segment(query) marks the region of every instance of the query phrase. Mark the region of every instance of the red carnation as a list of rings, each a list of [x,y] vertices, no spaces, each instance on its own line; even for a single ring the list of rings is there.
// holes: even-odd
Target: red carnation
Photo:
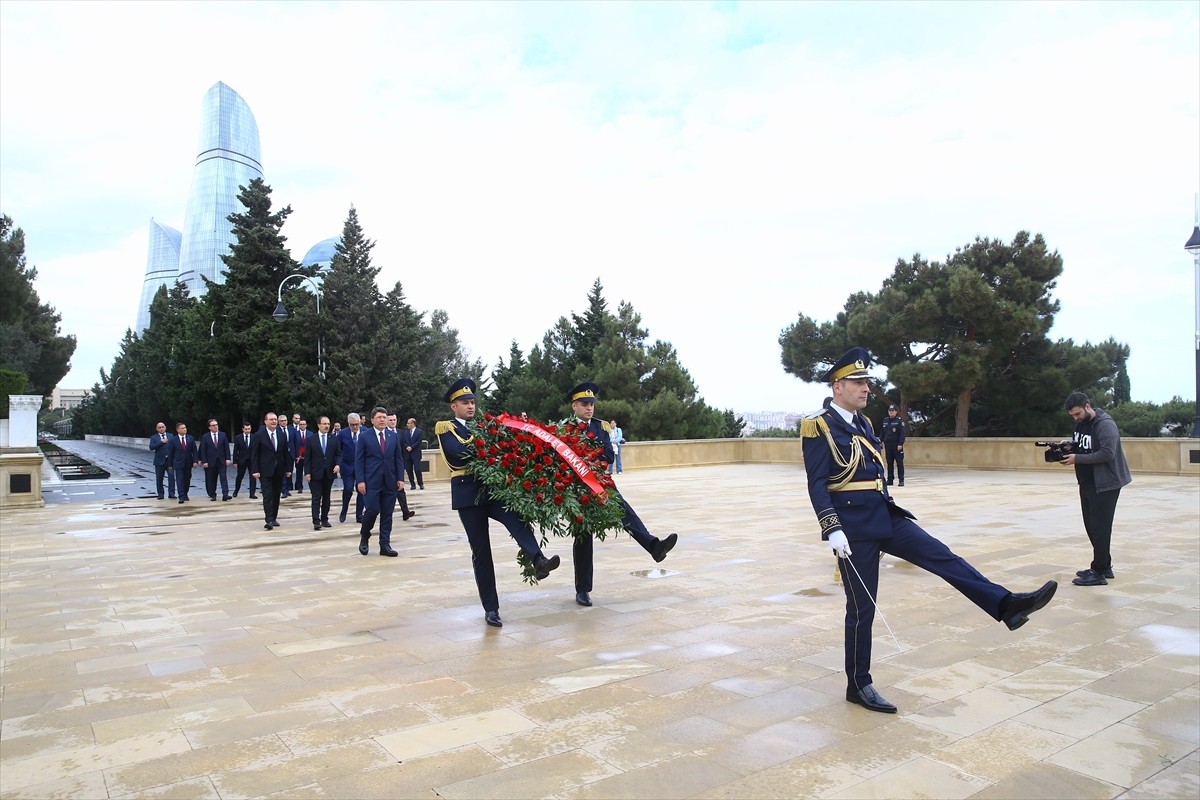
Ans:
[[[579,498],[581,504],[586,505],[590,502],[590,494],[584,494]]]
[[[556,494],[553,500],[555,504],[561,506],[564,501],[564,497],[560,494]]]
[[[539,492],[536,496],[536,500],[539,504],[540,503],[544,502],[544,494]]]
[[[575,521],[577,524],[581,524],[584,522],[584,518],[581,514],[575,516]]]

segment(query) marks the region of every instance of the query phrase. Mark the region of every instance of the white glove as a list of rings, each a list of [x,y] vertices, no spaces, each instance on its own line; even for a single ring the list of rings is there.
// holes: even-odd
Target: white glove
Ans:
[[[827,542],[833,552],[840,558],[848,558],[852,553],[846,536],[843,531],[838,530],[829,534]]]

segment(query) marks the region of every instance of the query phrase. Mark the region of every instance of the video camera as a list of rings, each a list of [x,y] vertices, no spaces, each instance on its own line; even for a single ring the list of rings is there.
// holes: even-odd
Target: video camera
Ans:
[[[1044,453],[1045,462],[1050,463],[1057,463],[1062,461],[1065,457],[1073,452],[1073,444],[1069,442],[1037,441],[1033,445],[1047,448]]]

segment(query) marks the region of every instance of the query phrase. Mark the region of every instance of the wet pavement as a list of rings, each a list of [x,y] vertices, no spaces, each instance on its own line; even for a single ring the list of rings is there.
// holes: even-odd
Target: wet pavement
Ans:
[[[1114,534],[1115,579],[1103,587],[1072,587],[1069,579],[1090,557],[1070,474],[912,469],[897,496],[927,528],[989,577],[1019,592],[1056,578],[1061,585],[1053,602],[1015,633],[989,618],[943,582],[899,560],[884,558],[874,649],[875,686],[900,712],[879,715],[844,701],[842,633],[844,602],[796,467],[754,464],[626,471],[620,487],[653,532],[680,534],[679,545],[658,565],[624,534],[597,545],[593,608],[575,605],[569,543],[555,539],[545,548],[564,557],[562,567],[536,587],[521,584],[510,538],[492,531],[503,628],[486,627],[473,581],[468,547],[444,482],[409,495],[418,517],[395,525],[396,558],[361,557],[354,523],[313,531],[304,494],[283,501],[279,529],[263,531],[260,504],[249,501],[177,503],[146,498],[149,454],[81,442],[80,453],[124,477],[79,495],[72,486],[43,509],[0,509],[0,797],[9,798],[742,798],[1189,798],[1200,794],[1200,481],[1139,474],[1120,497]]]
[[[44,500],[48,504],[75,503],[137,498],[152,499],[157,496],[152,452],[145,446],[139,449],[83,440],[60,439],[53,442],[59,447],[84,458],[109,472],[112,478],[103,480],[62,480],[49,461],[43,463],[42,474]],[[203,471],[195,470],[192,482],[193,496],[199,479],[199,494],[205,501]],[[230,489],[232,492],[232,478],[236,476],[236,468],[230,474]]]

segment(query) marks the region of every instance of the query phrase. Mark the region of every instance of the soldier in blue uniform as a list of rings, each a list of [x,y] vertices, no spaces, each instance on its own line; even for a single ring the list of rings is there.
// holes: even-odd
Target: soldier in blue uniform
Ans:
[[[1013,593],[994,583],[917,525],[912,514],[896,505],[886,488],[879,442],[861,411],[869,396],[868,376],[869,354],[862,348],[851,348],[834,365],[826,377],[832,385],[833,401],[826,409],[801,421],[804,460],[810,497],[823,538],[838,557],[847,600],[845,622],[845,668],[848,679],[846,700],[877,712],[895,713],[897,709],[874,689],[870,672],[872,628],[877,595],[880,553],[890,553],[942,578],[991,616],[1014,631],[1026,622],[1030,614],[1044,607],[1054,595],[1058,584],[1051,579],[1035,592]]]
[[[560,556],[547,557],[542,553],[532,528],[517,514],[491,498],[485,487],[472,476],[465,473],[466,464],[475,456],[474,447],[469,445],[473,438],[468,426],[476,411],[475,383],[470,378],[460,378],[451,385],[444,398],[449,404],[455,419],[437,422],[435,428],[442,454],[451,471],[451,487],[452,509],[458,511],[471,548],[474,575],[487,626],[501,627],[494,566],[489,537],[489,517],[503,524],[535,567],[535,578],[543,581],[560,563]]]
[[[887,468],[887,485],[893,485],[897,463],[898,467],[899,486],[903,487],[905,482],[904,453],[904,445],[906,434],[904,423],[898,416],[898,408],[894,405],[889,405],[887,416],[882,422],[880,435],[885,449]]]
[[[611,464],[616,460],[609,423],[594,419],[595,405],[600,390],[594,383],[584,382],[573,388],[569,395],[574,418],[565,421],[586,422],[589,430],[603,447],[605,461]],[[652,557],[655,562],[662,562],[677,542],[677,534],[673,533],[663,540],[651,535],[632,507],[621,496],[620,501],[624,510],[623,527]],[[589,596],[592,590],[594,554],[592,537],[574,537],[573,552],[577,603],[582,606],[593,606]]]

